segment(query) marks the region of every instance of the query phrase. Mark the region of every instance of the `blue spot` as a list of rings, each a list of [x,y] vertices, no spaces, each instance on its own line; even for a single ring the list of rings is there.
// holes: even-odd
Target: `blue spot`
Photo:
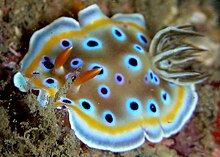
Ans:
[[[90,101],[86,99],[80,99],[79,102],[80,106],[83,111],[87,113],[95,111],[94,110],[94,106],[91,101]]]
[[[74,73],[69,73],[65,75],[65,79],[68,79],[70,77],[72,77],[70,76]]]
[[[137,34],[138,41],[139,40],[142,44],[147,45],[148,42],[146,37],[143,33],[139,32]]]
[[[147,109],[147,113],[152,116],[157,116],[157,118],[160,114],[159,107],[157,103],[155,103],[157,102],[152,99],[149,99],[147,102],[147,107],[146,105]]]
[[[101,72],[97,75],[93,78],[95,79],[105,79],[106,78],[108,73],[107,68],[105,68],[105,67],[101,65],[96,63],[92,63],[89,67],[89,70],[91,70],[95,68],[102,68]]]
[[[124,82],[124,76],[120,73],[116,73],[114,77],[115,81],[117,84],[122,85]]]
[[[74,105],[73,101],[67,98],[63,97],[62,96],[59,100],[61,103],[69,105]]]
[[[133,48],[138,52],[144,54],[145,51],[144,50],[140,45],[136,44],[134,44]]]
[[[161,91],[161,100],[162,100],[164,104],[169,105],[171,100],[170,101],[170,96],[166,91],[162,90]]]
[[[108,98],[109,98],[109,97],[111,93],[110,88],[108,86],[104,85],[100,85],[98,88],[98,93],[101,97]]]
[[[168,82],[168,83],[171,87],[175,87],[176,85],[176,84],[172,82]]]
[[[44,79],[43,84],[47,87],[52,88],[57,86],[58,82],[56,79],[49,77],[51,78],[48,78]]]
[[[124,41],[126,38],[126,37],[122,30],[117,27],[113,27],[112,29],[112,33],[115,38],[120,41]]]
[[[153,77],[153,73],[150,69],[148,72],[148,78],[152,83]]]
[[[49,71],[54,68],[54,65],[51,60],[48,56],[43,56],[42,58],[42,62],[41,60],[40,64],[43,69],[43,70],[48,71]]]
[[[73,68],[80,68],[78,67],[82,66],[83,62],[82,59],[78,58],[75,58],[71,61],[70,66]]]
[[[139,58],[133,55],[127,55],[124,60],[126,67],[127,67],[133,71],[135,71],[140,70],[142,66],[141,62]]]
[[[154,71],[149,70],[148,73],[148,79],[153,83],[157,85],[161,84],[160,83],[160,80],[158,76],[157,75],[152,72]]]
[[[61,40],[60,41],[60,45],[62,49],[66,49],[73,46],[73,44],[71,40],[67,39],[63,39]]]
[[[105,124],[109,126],[114,126],[115,124],[115,118],[114,114],[110,111],[104,111],[103,115],[102,116],[103,119]]]
[[[158,77],[156,77],[158,76],[154,74],[154,76],[153,80],[154,84],[159,85],[160,83],[160,81]]]
[[[140,101],[136,98],[131,98],[127,99],[126,103],[126,107],[129,113],[130,112],[131,114],[135,114],[140,113],[141,109],[142,111],[142,105]]]
[[[101,41],[95,38],[91,38],[87,39],[87,40],[83,42],[83,47],[87,50],[96,50],[102,48],[102,44]]]

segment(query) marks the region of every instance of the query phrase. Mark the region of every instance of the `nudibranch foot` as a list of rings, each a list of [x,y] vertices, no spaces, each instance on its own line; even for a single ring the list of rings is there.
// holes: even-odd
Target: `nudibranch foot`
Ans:
[[[199,72],[194,71],[190,71],[184,70],[188,67],[196,63],[200,63],[197,59],[198,55],[206,50],[197,47],[191,44],[185,42],[181,40],[186,37],[202,36],[202,35],[192,30],[192,26],[188,25],[184,25],[175,27],[171,26],[159,31],[152,40],[150,47],[150,53],[152,57],[154,70],[163,78],[171,82],[175,82],[177,84],[185,85],[189,84],[199,83],[203,81],[207,78],[207,75]]]

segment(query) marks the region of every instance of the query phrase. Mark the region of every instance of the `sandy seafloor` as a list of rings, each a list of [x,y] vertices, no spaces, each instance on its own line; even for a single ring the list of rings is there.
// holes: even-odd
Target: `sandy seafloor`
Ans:
[[[86,0],[82,1],[66,0],[0,0],[0,104],[0,156],[11,157],[34,156],[50,156],[54,157],[63,156],[102,157],[107,156],[114,157],[164,157],[189,156],[198,157],[202,156],[209,157],[220,157],[220,114],[219,110],[220,106],[220,6],[220,0],[113,0]],[[86,6],[94,3],[98,4],[107,15],[111,16],[116,13],[129,13],[138,12],[144,14],[151,37],[158,31],[166,26],[186,24],[193,24],[198,32],[204,35],[204,37],[195,41],[202,47],[209,50],[206,55],[200,58],[201,64],[194,67],[210,74],[210,77],[203,83],[196,85],[199,97],[199,101],[196,110],[190,120],[179,133],[157,144],[146,142],[140,147],[134,150],[122,153],[113,153],[89,148],[75,137],[74,132],[69,129],[69,124],[67,120],[67,114],[66,110],[56,111],[51,104],[46,108],[41,108],[36,100],[36,96],[31,92],[27,93],[22,93],[13,86],[12,78],[19,68],[19,63],[27,52],[30,38],[35,31],[41,28],[60,16],[69,16],[76,17],[78,10]]]

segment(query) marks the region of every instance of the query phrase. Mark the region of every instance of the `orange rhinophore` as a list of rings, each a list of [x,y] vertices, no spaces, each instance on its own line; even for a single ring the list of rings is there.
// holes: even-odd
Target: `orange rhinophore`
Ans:
[[[78,75],[74,81],[74,84],[77,85],[79,85],[93,78],[101,72],[102,68],[97,68],[90,70],[82,73]]]
[[[56,57],[54,65],[56,69],[57,69],[64,65],[68,58],[69,58],[72,48],[73,47],[68,47],[70,48],[67,48],[64,50]]]

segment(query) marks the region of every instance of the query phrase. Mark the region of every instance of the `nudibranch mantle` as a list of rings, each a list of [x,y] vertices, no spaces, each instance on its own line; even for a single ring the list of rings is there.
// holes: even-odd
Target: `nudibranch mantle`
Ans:
[[[29,51],[21,62],[21,69],[14,77],[14,83],[22,92],[26,92],[29,88],[41,90],[38,99],[42,106],[46,106],[48,97],[54,97],[58,91],[65,83],[68,78],[72,77],[75,71],[79,71],[79,75],[74,77],[71,89],[54,103],[58,106],[66,106],[69,113],[69,119],[71,126],[78,138],[90,147],[105,150],[109,150],[115,152],[127,151],[138,147],[144,143],[145,139],[153,143],[160,142],[163,137],[169,137],[179,131],[191,116],[196,106],[198,99],[194,84],[186,85],[180,85],[165,80],[158,74],[154,71],[152,59],[149,53],[150,40],[146,30],[143,16],[139,14],[117,14],[110,18],[104,15],[97,5],[92,5],[79,12],[79,22],[70,17],[62,17],[56,20],[44,28],[35,32],[30,41]]]

